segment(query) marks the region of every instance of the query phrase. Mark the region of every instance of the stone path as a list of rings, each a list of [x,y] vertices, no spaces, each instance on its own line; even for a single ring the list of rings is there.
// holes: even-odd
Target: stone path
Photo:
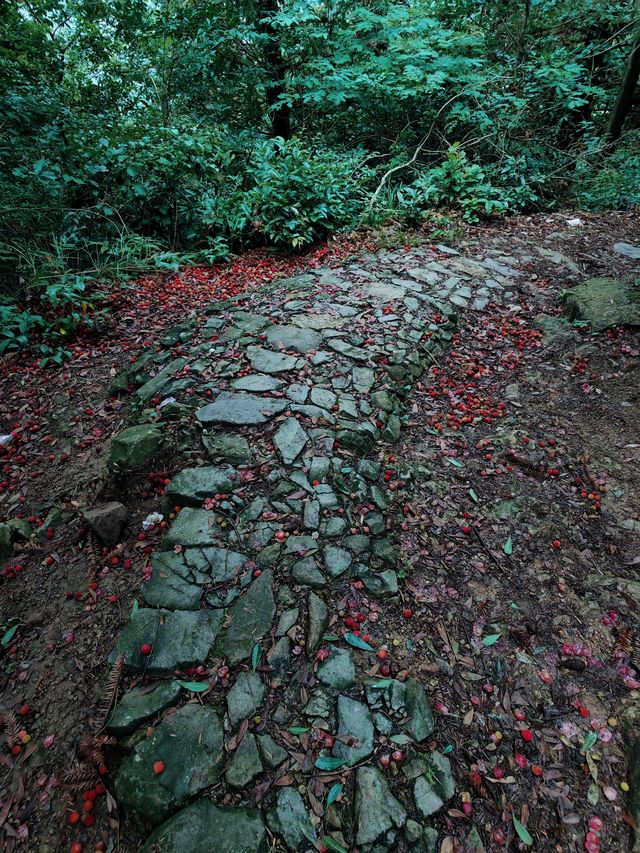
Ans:
[[[505,299],[518,273],[502,255],[473,261],[452,251],[417,249],[397,254],[386,251],[340,268],[313,271],[212,309],[203,323],[187,323],[165,336],[163,350],[146,356],[132,370],[140,401],[161,400],[162,423],[129,428],[114,440],[111,463],[119,470],[146,464],[171,437],[193,462],[167,486],[168,504],[182,506],[152,561],[152,574],[142,588],[143,601],[117,639],[111,661],[123,653],[127,670],[140,675],[138,685],[122,696],[108,724],[125,751],[113,785],[119,806],[148,851],[204,851],[217,836],[235,853],[265,851],[274,836],[286,850],[343,849],[374,851],[437,849],[437,834],[428,821],[455,793],[448,757],[428,748],[434,722],[423,686],[405,673],[393,679],[376,632],[377,602],[386,597],[401,606],[398,569],[401,559],[385,520],[395,496],[388,486],[391,476],[379,461],[398,438],[406,415],[404,405],[413,384],[450,340],[458,310],[478,310]]]

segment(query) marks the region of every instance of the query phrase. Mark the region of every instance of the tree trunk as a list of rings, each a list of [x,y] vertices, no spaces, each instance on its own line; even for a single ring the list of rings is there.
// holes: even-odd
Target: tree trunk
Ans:
[[[635,40],[630,54],[615,105],[610,118],[607,130],[608,146],[611,150],[619,138],[625,121],[633,106],[634,92],[640,77],[640,35]]]
[[[277,0],[259,0],[259,12],[262,18],[260,25],[261,31],[268,37],[265,49],[265,60],[269,81],[266,87],[266,100],[271,118],[272,135],[287,140],[291,135],[289,104],[280,102],[281,96],[285,94],[285,64],[280,45],[270,21],[270,16],[277,12]]]

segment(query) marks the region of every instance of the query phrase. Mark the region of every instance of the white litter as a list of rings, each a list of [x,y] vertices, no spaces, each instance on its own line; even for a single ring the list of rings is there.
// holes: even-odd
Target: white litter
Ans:
[[[146,519],[142,523],[143,530],[147,530],[163,521],[164,517],[162,514],[155,512],[148,515]]]

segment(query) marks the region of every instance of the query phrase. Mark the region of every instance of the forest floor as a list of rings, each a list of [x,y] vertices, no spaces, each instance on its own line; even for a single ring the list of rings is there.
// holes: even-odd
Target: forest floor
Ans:
[[[293,259],[252,252],[222,270],[191,269],[113,289],[110,312],[99,329],[71,344],[72,357],[61,367],[39,368],[37,359],[5,358],[0,372],[0,522],[11,522],[14,553],[2,562],[0,615],[3,746],[0,756],[0,846],[8,851],[135,850],[149,833],[135,790],[143,785],[126,754],[146,741],[102,742],[95,728],[116,637],[126,656],[119,686],[153,693],[149,676],[178,675],[187,708],[227,710],[224,761],[202,772],[207,781],[158,815],[157,823],[205,789],[221,810],[203,820],[211,829],[229,804],[244,807],[243,842],[255,832],[254,849],[442,850],[624,851],[633,844],[633,774],[625,744],[625,720],[637,719],[640,669],[640,433],[638,427],[640,344],[639,330],[619,326],[599,332],[568,319],[560,294],[588,277],[631,279],[640,275],[640,262],[613,247],[637,242],[639,215],[567,213],[508,219],[491,226],[461,228],[455,240],[412,234],[411,245],[390,247],[386,235],[351,235]],[[169,612],[211,614],[233,606],[240,591],[268,577],[277,613],[291,624],[253,634],[248,656],[230,651],[229,633],[205,654],[166,668],[127,646],[127,629],[157,602],[150,593],[150,562],[215,544],[167,536],[172,521],[186,518],[172,503],[202,506],[225,542],[249,556],[244,573],[203,587],[210,610],[163,604]],[[203,451],[195,409],[246,376],[267,402],[283,402],[269,425],[238,430],[249,443]],[[152,424],[158,419],[172,439],[171,448],[133,474],[117,476],[107,471],[111,439],[131,423]],[[232,463],[240,480],[206,502],[190,481],[176,493],[177,473],[208,458]],[[108,499],[128,506],[126,528],[104,549],[88,531],[82,511]],[[422,707],[422,735],[407,727],[409,700],[391,696],[398,683],[424,686],[434,719],[433,732]],[[304,328],[309,345],[292,336],[274,345],[264,334],[287,315],[318,317]],[[269,689],[267,702],[253,704],[235,688],[257,675]],[[336,418],[369,424],[362,443],[342,424],[344,440],[334,446],[331,427]],[[363,791],[371,791],[376,813],[396,813],[368,836]],[[422,325],[437,344],[413,361],[410,331]],[[326,608],[325,624],[311,655],[311,597]],[[135,390],[167,363],[175,365],[146,398]],[[158,736],[181,714],[170,709],[146,740],[164,754]],[[290,368],[268,368],[254,343],[290,360]],[[324,562],[296,569],[287,557],[314,557],[319,535]],[[318,329],[336,344],[327,360],[316,359]],[[347,377],[345,363],[373,371],[374,385]],[[286,755],[272,766],[266,756],[266,736]],[[307,449],[297,448],[292,411],[302,424]],[[175,585],[182,597],[199,584],[192,574]],[[311,695],[318,700],[311,722],[301,710]],[[154,722],[180,693],[141,719]],[[329,468],[312,477],[314,458],[327,458]],[[404,360],[393,361],[398,341],[408,341]],[[284,430],[276,453],[270,424]],[[300,387],[321,391],[309,405]],[[322,510],[315,528],[310,516],[318,499]],[[142,524],[155,511],[164,516],[156,525]],[[257,505],[258,520],[242,514]]]

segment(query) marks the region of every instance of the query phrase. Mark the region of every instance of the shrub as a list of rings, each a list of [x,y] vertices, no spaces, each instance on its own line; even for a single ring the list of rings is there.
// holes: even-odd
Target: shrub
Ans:
[[[274,139],[256,146],[246,166],[246,172],[229,178],[228,186],[221,186],[217,195],[203,200],[203,218],[215,230],[222,230],[230,240],[243,242],[259,240],[280,246],[298,248],[309,244],[329,234],[354,224],[362,209],[364,198],[364,187],[371,173],[361,165],[362,155],[357,150],[340,155],[336,152],[307,146],[297,139],[288,140]]]

